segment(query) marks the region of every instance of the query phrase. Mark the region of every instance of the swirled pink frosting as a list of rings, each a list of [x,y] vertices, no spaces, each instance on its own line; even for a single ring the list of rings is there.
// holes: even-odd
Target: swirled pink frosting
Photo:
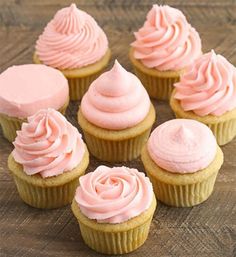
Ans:
[[[104,166],[100,166],[94,171],[80,177],[80,186],[76,189],[75,199],[78,204],[81,211],[84,215],[90,219],[94,219],[101,223],[121,223],[139,215],[150,207],[153,197],[153,192],[152,185],[148,177],[145,177],[144,173],[137,171],[139,170],[125,167],[114,167],[112,168]]]
[[[99,61],[105,54],[108,48],[108,41],[106,35],[93,18],[88,14],[78,9],[75,4],[71,4],[71,6],[59,10],[51,21],[47,25],[43,32],[39,37],[36,43],[36,53],[41,61],[45,64],[60,69],[69,69],[80,68]]]
[[[194,64],[189,67],[180,79],[180,82],[175,84],[176,90],[175,98],[179,100],[182,107],[185,111],[192,111],[198,115],[203,116],[211,114],[216,116],[220,116],[226,112],[236,108],[236,68],[231,64],[221,55],[216,55],[214,51],[212,51],[202,56],[195,61]]]
[[[55,176],[59,175],[66,171],[69,171],[76,167],[81,161],[84,155],[85,150],[85,146],[77,129],[69,123],[63,115],[53,109],[46,109],[38,111],[35,115],[28,118],[28,123],[23,123],[20,131],[17,131],[17,136],[13,144],[14,144],[13,156],[16,162],[22,164],[25,172],[28,175],[40,174],[43,178]]]
[[[174,119],[166,122],[157,127],[152,133],[147,143],[148,152],[153,161],[162,168],[170,172],[177,173],[192,173],[206,168],[214,159],[216,154],[217,146],[216,140],[211,130],[204,124],[194,120],[182,119]]]
[[[114,130],[119,130],[131,127],[142,121],[148,113],[150,108],[150,99],[145,89],[138,78],[131,73],[126,71],[116,60],[113,68],[109,71],[104,73],[92,83],[87,92],[84,96],[81,103],[81,110],[85,118],[90,122],[102,128]]]
[[[190,64],[195,59],[201,55],[201,41],[198,33],[187,21],[183,13],[179,10],[166,5],[162,6],[155,4],[149,12],[143,27],[138,32],[134,33],[136,40],[131,45],[134,49],[134,57],[142,62],[146,67],[157,69],[161,71],[172,70],[179,70],[184,68]]]

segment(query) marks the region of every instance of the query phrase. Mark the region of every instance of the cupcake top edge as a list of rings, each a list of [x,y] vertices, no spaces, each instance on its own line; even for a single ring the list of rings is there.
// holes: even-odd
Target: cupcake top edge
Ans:
[[[17,132],[17,137],[13,143],[14,147],[12,154],[16,162],[22,165],[25,173],[30,176],[37,174],[44,178],[57,176],[65,172],[68,172],[75,168],[81,162],[85,152],[85,145],[80,134],[76,128],[69,123],[63,115],[54,109],[49,108],[47,109],[43,109],[39,111],[34,115],[28,118],[28,122],[22,124],[21,130]]]
[[[77,189],[75,195],[75,200],[83,214],[90,219],[93,219],[100,223],[106,223],[115,224],[124,222],[139,215],[148,209],[151,205],[153,197],[153,192],[152,185],[148,177],[146,177],[144,173],[140,172],[136,169],[124,167],[115,167],[111,168],[106,166],[99,166],[92,172],[80,177],[80,185]]]
[[[26,64],[24,65],[19,65],[10,67],[0,74],[0,113],[13,117],[22,118],[26,118],[34,114],[41,109],[50,107],[58,110],[68,101],[69,95],[69,88],[67,80],[61,72],[45,65],[35,64]]]
[[[93,81],[88,90],[82,99],[81,106],[81,111],[83,115],[88,121],[97,126],[105,129],[118,130],[129,128],[134,126],[143,120],[147,115],[150,109],[150,99],[145,89],[138,78],[133,74],[125,70],[116,60],[112,69],[99,76],[95,81]]]
[[[187,21],[183,13],[179,10],[168,5],[160,6],[155,4],[148,13],[144,25],[138,31],[134,33],[135,40],[131,45],[134,50],[134,58],[140,61],[145,66],[148,68],[154,68],[160,71],[176,71],[181,70],[188,66],[191,62],[202,54],[201,40],[198,33]]]
[[[108,40],[103,30],[99,26],[92,16],[83,11],[78,9],[74,3],[67,7],[63,8],[56,13],[52,20],[48,23],[43,32],[39,37],[36,43],[36,53],[41,62],[47,65],[60,69],[78,69],[97,62],[104,56],[108,49]]]
[[[217,148],[216,140],[211,130],[206,125],[194,120],[182,119],[173,119],[175,120],[170,120],[160,125],[152,132],[147,144],[147,150],[152,160],[160,167],[170,172],[183,174],[188,173],[193,173],[206,168],[215,159]]]
[[[212,49],[211,51],[203,55],[194,61],[194,63],[187,68],[184,74],[180,77],[180,81],[174,85],[176,89],[176,92],[174,98],[179,100],[184,111],[191,111],[200,116],[212,115],[216,116],[220,116],[236,107],[236,68],[221,55],[214,52]]]

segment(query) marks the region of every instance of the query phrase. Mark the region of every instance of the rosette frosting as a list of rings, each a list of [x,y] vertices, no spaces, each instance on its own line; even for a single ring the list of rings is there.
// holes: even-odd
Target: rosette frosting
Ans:
[[[106,35],[93,18],[88,14],[78,9],[75,4],[71,4],[71,6],[59,10],[51,21],[47,25],[42,34],[36,42],[36,53],[42,63],[60,69],[69,69],[80,68],[98,61],[104,56],[108,48],[108,41]]]
[[[179,100],[182,107],[185,111],[192,111],[198,115],[203,116],[211,114],[216,116],[220,116],[226,112],[231,110],[236,107],[236,68],[231,64],[222,56],[217,53],[217,56],[213,50],[212,51],[202,56],[195,61],[180,78],[180,82],[175,84],[176,90],[175,98]]]
[[[63,115],[53,109],[45,109],[38,111],[35,115],[28,118],[28,123],[23,123],[20,131],[17,131],[17,136],[13,144],[14,144],[13,156],[16,162],[22,164],[25,172],[28,175],[40,174],[43,178],[56,176],[66,171],[69,171],[76,167],[81,161],[84,155],[85,147],[80,134],[76,128],[69,123]]]
[[[104,166],[100,166],[94,171],[80,177],[80,185],[77,189],[75,196],[75,199],[78,204],[81,211],[84,215],[90,219],[94,219],[100,223],[121,223],[139,215],[150,207],[153,197],[153,191],[151,183],[148,177],[145,177],[144,173],[140,172],[136,169],[132,169],[125,167],[115,167],[111,168]]]
[[[131,127],[142,121],[148,113],[150,108],[150,99],[145,89],[138,78],[131,73],[126,71],[116,60],[113,68],[109,71],[104,73],[93,82],[84,96],[81,103],[81,110],[85,118],[90,122],[101,128],[115,130],[119,130]]]
[[[164,6],[159,6],[155,4],[149,12],[143,27],[138,32],[134,33],[136,40],[131,45],[134,49],[134,57],[142,62],[147,68],[155,68],[161,71],[172,70],[179,70],[184,68],[189,65],[191,61],[195,59],[201,55],[201,41],[198,33],[187,21],[183,13],[179,10],[166,5]]]
[[[216,140],[211,130],[205,125],[195,120],[181,119],[175,119],[166,122],[157,127],[152,133],[148,141],[148,152],[153,161],[162,168],[170,172],[177,173],[192,173],[206,168],[214,159],[216,154],[217,146]]]

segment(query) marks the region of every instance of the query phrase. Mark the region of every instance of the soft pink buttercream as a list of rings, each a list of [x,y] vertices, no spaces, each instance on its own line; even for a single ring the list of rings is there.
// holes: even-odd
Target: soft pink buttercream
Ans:
[[[212,162],[215,157],[217,148],[216,140],[211,130],[205,125],[195,120],[181,119],[175,119],[166,122],[157,127],[152,133],[148,141],[148,151],[153,161],[162,168],[170,172],[177,173],[192,173],[204,169]]]
[[[150,99],[145,89],[138,78],[131,73],[126,71],[116,60],[113,68],[109,71],[104,73],[92,83],[87,92],[84,96],[81,103],[81,110],[85,118],[92,123],[102,128],[117,130],[128,128],[137,124],[143,120],[149,112],[150,106]]]
[[[185,111],[192,111],[200,116],[204,116],[210,114],[217,116],[219,116],[232,109],[236,108],[236,68],[231,64],[221,55],[216,55],[214,51],[212,51],[198,58],[187,70],[181,77],[180,82],[175,84],[176,90],[175,98],[179,100],[182,107]]]
[[[47,25],[42,34],[36,43],[36,53],[41,61],[45,64],[60,69],[69,69],[80,68],[98,61],[104,56],[108,48],[108,41],[106,35],[93,18],[88,14],[78,9],[75,4],[71,4],[71,6],[59,10],[51,21]]]
[[[69,171],[76,167],[81,161],[84,155],[85,150],[85,146],[82,140],[81,135],[75,127],[70,124],[62,114],[52,109],[39,110],[35,115],[28,118],[28,123],[23,123],[21,130],[17,132],[17,136],[13,144],[14,144],[13,156],[16,162],[22,164],[25,172],[28,175],[40,174],[43,178],[55,176],[59,175],[66,171]]]
[[[53,68],[44,65],[28,64],[26,65],[13,66],[9,68],[0,75],[0,113],[2,113],[12,117],[25,118],[34,114],[39,110],[43,108],[49,108],[59,109],[67,102],[69,95],[68,82],[61,72]]]
[[[145,177],[144,173],[140,172],[136,169],[132,169],[125,167],[115,167],[111,168],[104,166],[100,166],[93,172],[91,172],[79,178],[80,184],[76,191],[75,199],[78,204],[81,211],[84,215],[90,219],[94,219],[101,223],[121,223],[139,215],[150,207],[153,197],[153,191],[151,183],[148,177]]]
[[[179,70],[184,68],[190,64],[195,59],[201,55],[201,41],[198,33],[187,21],[183,13],[179,10],[166,5],[164,6],[159,6],[155,4],[149,12],[143,27],[138,32],[134,33],[136,41],[131,44],[134,49],[134,57],[142,62],[147,68],[155,68],[162,71],[169,70]]]

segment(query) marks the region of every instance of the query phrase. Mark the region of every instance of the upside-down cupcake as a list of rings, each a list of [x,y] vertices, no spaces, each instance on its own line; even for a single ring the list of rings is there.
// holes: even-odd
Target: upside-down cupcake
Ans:
[[[34,63],[42,63],[60,70],[65,75],[68,80],[70,88],[70,100],[76,100],[81,99],[84,94],[93,80],[98,77],[108,64],[111,54],[110,50],[108,47],[108,41],[104,32],[90,15],[83,11],[78,9],[75,4],[71,4],[71,6],[62,9],[57,12],[52,20],[47,25],[43,32],[39,37],[36,43],[36,50],[33,57]]]
[[[63,115],[53,109],[46,109],[38,111],[34,116],[29,117],[27,123],[23,123],[20,131],[17,131],[17,136],[13,144],[15,148],[10,155],[8,161],[8,165],[13,177],[19,194],[23,201],[34,207],[41,208],[57,208],[65,205],[71,203],[77,186],[79,181],[79,177],[84,174],[89,162],[89,155],[86,147],[77,129],[70,124]]]
[[[136,40],[132,43],[129,56],[134,68],[136,74],[140,79],[150,96],[157,99],[169,99],[171,93],[173,89],[173,84],[179,80],[179,76],[183,73],[184,69],[195,59],[201,55],[201,41],[198,33],[187,21],[183,13],[179,10],[166,5],[162,6],[155,4],[149,12],[143,27],[139,29],[139,31],[134,33]]]
[[[87,174],[80,178],[80,185],[77,189],[72,205],[72,210],[79,223],[81,234],[86,244],[95,251],[107,254],[121,254],[133,251],[142,245],[147,238],[149,231],[150,225],[156,206],[156,202],[151,183],[149,179],[144,174],[135,169],[131,169],[126,167],[115,167],[111,168],[104,166],[99,166],[95,171]]]
[[[219,145],[224,145],[233,139],[236,135],[236,68],[223,57],[212,50],[212,51],[204,55],[195,61],[193,65],[190,66],[181,78],[179,83],[175,83],[175,89],[171,97],[170,104],[177,118],[195,119],[209,126],[213,132]]]
[[[147,143],[142,152],[141,158],[148,176],[152,183],[156,197],[165,204],[178,207],[187,207],[196,205],[208,199],[212,192],[218,172],[223,162],[223,154],[219,146],[217,145],[216,140],[211,130],[205,125],[195,120],[181,119],[174,119],[166,122],[157,127],[152,133]]]
[[[87,92],[82,99],[81,105],[78,114],[78,121],[84,133],[85,139],[90,152],[96,157],[101,160],[114,162],[131,160],[139,156],[142,148],[148,137],[152,126],[155,120],[155,110],[144,87],[136,76],[126,70],[116,61],[113,67],[110,71],[104,73],[92,83]]]
[[[46,108],[53,108],[64,114],[66,110],[69,100],[69,93],[68,82],[61,72],[57,70],[44,65],[26,64],[27,65],[12,66],[0,74],[0,123],[5,138],[12,142],[16,136],[16,131],[20,129],[23,122],[30,116],[34,114],[41,109]]]

